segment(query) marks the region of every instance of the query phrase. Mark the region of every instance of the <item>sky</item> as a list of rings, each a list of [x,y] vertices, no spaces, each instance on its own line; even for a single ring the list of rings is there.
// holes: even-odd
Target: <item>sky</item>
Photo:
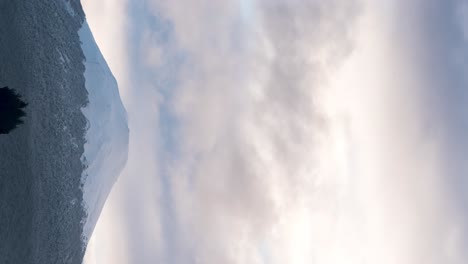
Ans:
[[[130,139],[128,163],[108,198],[86,253],[86,264],[117,263],[218,264],[250,263],[267,264],[285,263],[350,264],[359,263],[404,264],[425,263],[429,264],[466,263],[468,259],[468,197],[466,193],[468,165],[468,80],[466,76],[468,53],[468,1],[464,0],[381,0],[233,0],[215,1],[201,0],[179,1],[157,0],[83,0],[83,6],[96,40],[119,84],[119,89],[129,117]]]

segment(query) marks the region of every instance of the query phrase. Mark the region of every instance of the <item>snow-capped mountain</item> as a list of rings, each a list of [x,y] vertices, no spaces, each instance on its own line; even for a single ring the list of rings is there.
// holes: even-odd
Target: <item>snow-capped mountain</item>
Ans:
[[[87,214],[83,229],[83,239],[85,243],[89,240],[101,211],[113,185],[116,181],[127,160],[129,131],[127,124],[127,115],[119,94],[117,83],[101,53],[96,43],[89,27],[85,20],[79,32],[82,48],[85,58],[85,85],[88,92],[89,104],[81,110],[88,120],[84,150],[82,161],[86,167],[82,174],[83,192],[83,205]]]

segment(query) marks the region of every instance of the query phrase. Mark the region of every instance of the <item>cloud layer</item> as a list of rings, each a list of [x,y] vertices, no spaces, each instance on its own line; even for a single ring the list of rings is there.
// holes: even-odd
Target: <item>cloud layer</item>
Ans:
[[[464,191],[466,168],[467,96],[465,71],[467,55],[467,1],[346,1],[330,0],[274,1],[248,0],[219,2],[195,0],[189,2],[153,0],[123,2],[110,5],[109,22],[92,19],[105,9],[86,1],[85,8],[100,45],[120,84],[128,112],[131,132],[128,167],[111,195],[98,225],[87,263],[337,263],[466,263],[466,198]],[[103,25],[114,30],[101,31]]]

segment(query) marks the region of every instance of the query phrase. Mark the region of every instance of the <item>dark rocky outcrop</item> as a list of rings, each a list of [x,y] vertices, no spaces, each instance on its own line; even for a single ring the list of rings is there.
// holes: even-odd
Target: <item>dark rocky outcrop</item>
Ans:
[[[19,125],[23,123],[22,119],[26,114],[23,109],[28,105],[24,102],[19,94],[12,89],[5,87],[0,89],[0,134],[7,134],[14,130]]]

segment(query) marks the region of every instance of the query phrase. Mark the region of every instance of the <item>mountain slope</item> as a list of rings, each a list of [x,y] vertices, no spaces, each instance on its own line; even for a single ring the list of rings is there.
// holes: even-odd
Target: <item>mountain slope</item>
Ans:
[[[88,217],[84,220],[83,237],[85,243],[89,240],[106,199],[110,191],[126,162],[128,150],[128,129],[126,112],[120,98],[117,83],[97,46],[87,22],[85,20],[79,33],[85,58],[85,85],[88,92],[89,104],[82,110],[88,121],[84,151],[82,160],[86,167],[82,175],[83,191],[83,205]]]

